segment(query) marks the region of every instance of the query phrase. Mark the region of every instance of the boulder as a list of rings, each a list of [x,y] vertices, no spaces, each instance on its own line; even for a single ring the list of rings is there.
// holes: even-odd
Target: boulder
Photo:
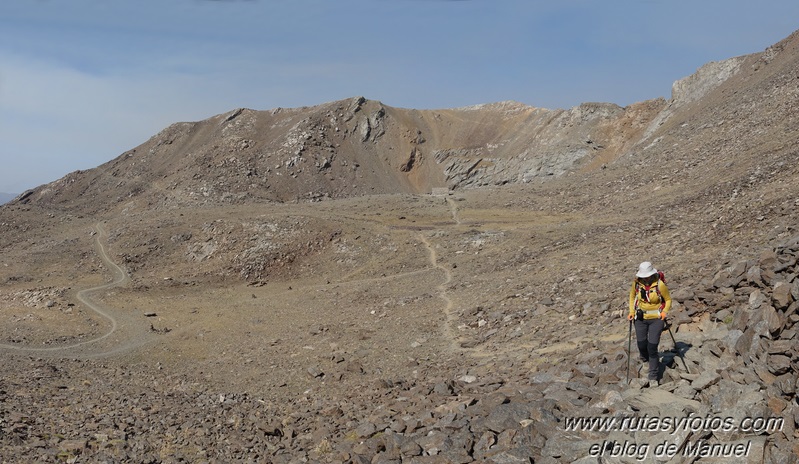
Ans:
[[[505,430],[518,428],[523,420],[527,420],[531,418],[530,409],[528,405],[520,403],[507,403],[505,404],[500,404],[489,413],[485,420],[484,427],[488,430],[496,433],[500,433]]]
[[[750,293],[749,298],[749,310],[756,310],[765,304],[768,300],[764,293],[760,289],[756,289]]]
[[[766,305],[760,309],[762,309],[762,313],[763,319],[767,324],[769,333],[773,335],[781,331],[783,326],[783,322],[780,316],[774,307],[770,305]]]
[[[758,288],[762,288],[766,286],[763,280],[762,275],[762,270],[758,265],[754,265],[747,270],[746,277],[747,282]]]
[[[649,416],[660,416],[665,417],[693,413],[700,414],[708,409],[701,402],[682,398],[662,388],[647,388],[636,392],[631,389],[629,393],[625,393],[628,404],[632,409]]]
[[[770,372],[776,376],[779,376],[788,372],[792,369],[791,363],[791,359],[789,357],[782,355],[769,355],[768,358],[768,368]]]
[[[697,391],[701,391],[710,386],[718,382],[722,378],[718,372],[711,370],[706,370],[699,374],[698,378],[691,383],[691,387]]]
[[[748,355],[751,349],[752,345],[755,335],[754,328],[747,328],[741,335],[737,337],[734,346],[736,352],[740,355]]]
[[[355,433],[358,438],[368,438],[372,436],[376,433],[377,429],[374,423],[369,422],[365,422],[356,427]]]
[[[792,286],[786,282],[780,281],[775,284],[772,290],[772,301],[776,309],[785,311],[794,300],[792,293]]]

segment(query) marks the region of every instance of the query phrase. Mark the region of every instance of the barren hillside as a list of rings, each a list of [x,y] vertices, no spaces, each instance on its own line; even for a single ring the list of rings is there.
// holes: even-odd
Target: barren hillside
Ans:
[[[657,462],[732,462],[689,454],[703,444],[748,445],[744,462],[797,462],[797,346],[799,166],[799,33],[762,52],[707,65],[674,85],[672,98],[622,107],[591,102],[568,110],[551,110],[504,102],[459,109],[421,110],[394,108],[359,97],[307,108],[233,111],[200,122],[175,124],[112,161],[29,191],[0,208],[0,282],[0,346],[6,358],[0,383],[0,457],[6,462],[637,462],[647,444],[645,462],[655,462],[654,445],[669,441],[678,452]],[[634,365],[631,383],[626,380],[628,322],[619,318],[636,265],[646,259],[665,271],[675,299],[672,333],[662,336],[664,370],[661,387],[645,390]],[[694,430],[568,429],[568,420],[581,417],[687,417],[782,419],[780,430]],[[635,443],[638,455],[614,456],[614,443]]]

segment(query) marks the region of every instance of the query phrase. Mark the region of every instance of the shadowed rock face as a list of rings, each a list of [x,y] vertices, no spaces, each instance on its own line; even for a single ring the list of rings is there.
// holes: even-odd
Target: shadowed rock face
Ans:
[[[142,145],[97,168],[75,173],[33,190],[0,209],[0,348],[5,359],[0,377],[0,457],[12,463],[59,459],[66,462],[543,462],[652,461],[658,445],[677,462],[717,451],[720,462],[796,462],[799,272],[799,175],[797,83],[799,72],[799,37],[795,34],[764,52],[711,64],[675,84],[672,97],[623,107],[590,103],[568,110],[546,110],[509,102],[446,110],[408,110],[358,98],[304,108],[257,111],[241,109],[196,123],[174,124]],[[664,272],[675,301],[671,329],[661,338],[662,385],[645,388],[634,356],[628,373],[627,291],[639,262],[647,260]]]

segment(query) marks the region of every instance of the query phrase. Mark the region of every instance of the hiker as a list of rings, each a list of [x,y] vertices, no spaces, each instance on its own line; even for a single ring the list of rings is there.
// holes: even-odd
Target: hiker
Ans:
[[[629,294],[629,309],[628,320],[635,325],[636,340],[641,362],[648,366],[648,379],[650,387],[658,385],[659,363],[658,347],[662,331],[665,327],[666,316],[672,305],[672,301],[662,273],[657,270],[650,262],[641,262]]]

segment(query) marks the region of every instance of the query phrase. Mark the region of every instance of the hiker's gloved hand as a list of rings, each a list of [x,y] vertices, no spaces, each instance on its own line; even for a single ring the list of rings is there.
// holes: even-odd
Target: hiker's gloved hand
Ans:
[[[630,322],[631,321],[634,319],[634,314],[628,314],[627,318]]]
[[[665,321],[667,316],[668,315],[664,312],[663,311],[660,315],[660,319]]]

